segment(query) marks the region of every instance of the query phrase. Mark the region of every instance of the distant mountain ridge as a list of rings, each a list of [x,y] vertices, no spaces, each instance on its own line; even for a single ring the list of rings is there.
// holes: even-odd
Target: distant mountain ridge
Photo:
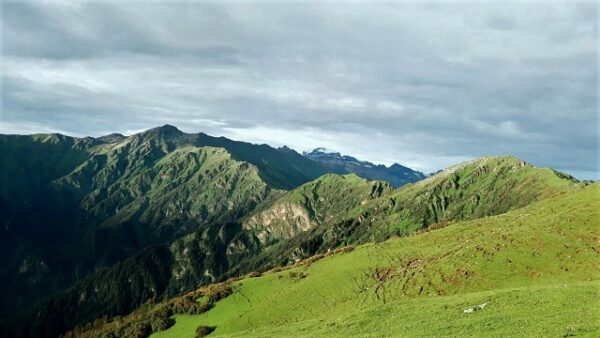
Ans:
[[[341,175],[353,173],[364,178],[374,180],[384,180],[390,183],[394,188],[398,188],[403,185],[416,182],[427,177],[423,173],[395,163],[389,167],[380,164],[378,165],[367,161],[363,161],[351,156],[343,155],[336,151],[321,147],[308,152],[302,152],[304,156],[319,163],[332,172]]]

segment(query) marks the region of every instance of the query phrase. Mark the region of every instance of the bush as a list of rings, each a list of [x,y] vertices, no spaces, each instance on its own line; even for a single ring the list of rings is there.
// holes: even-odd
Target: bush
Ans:
[[[303,272],[289,272],[289,278],[292,279],[302,279],[307,277],[307,275]]]
[[[200,314],[206,312],[212,308],[216,302],[235,292],[227,282],[204,287],[188,293],[184,295],[159,304],[151,303],[126,316],[117,316],[110,320],[106,317],[76,327],[64,335],[65,338],[75,337],[88,338],[144,338],[149,337],[152,333],[166,330],[175,324],[175,320],[171,317],[175,314]],[[203,337],[214,331],[216,327],[202,326],[197,329],[197,337]],[[207,302],[197,302],[197,298],[203,298]]]
[[[128,327],[123,335],[123,337],[132,338],[146,337],[150,336],[151,333],[152,335],[152,330],[151,326],[149,322],[140,322],[138,323],[134,323]]]
[[[233,293],[233,290],[230,285],[222,283],[220,284],[212,285],[206,288],[204,295],[208,297],[209,301],[209,303],[213,303],[218,301],[228,296],[232,293]]]
[[[169,328],[175,324],[175,320],[173,318],[160,316],[161,315],[154,314],[151,319],[150,321],[152,330],[152,332],[156,332],[168,329]]]
[[[216,328],[217,327],[212,326],[208,326],[200,325],[196,330],[196,337],[201,338],[199,337],[204,337],[208,335],[213,332]]]

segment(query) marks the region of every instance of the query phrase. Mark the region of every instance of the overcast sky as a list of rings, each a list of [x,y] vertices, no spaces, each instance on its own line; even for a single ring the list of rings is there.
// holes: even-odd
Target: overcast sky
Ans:
[[[598,179],[599,146],[598,87],[598,6],[596,2],[505,2],[370,3],[348,2],[191,2],[50,2],[2,2],[2,111],[0,117],[0,133],[61,132],[77,136],[97,136],[114,132],[130,133],[168,123],[188,132],[204,132],[257,143],[289,146],[299,151],[322,146],[377,163],[401,163],[427,173],[467,159],[488,155],[513,154],[533,164],[553,167],[587,179]]]

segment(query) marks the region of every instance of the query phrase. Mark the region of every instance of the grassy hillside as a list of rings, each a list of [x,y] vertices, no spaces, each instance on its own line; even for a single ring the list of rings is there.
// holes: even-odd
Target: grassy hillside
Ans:
[[[235,273],[232,267],[243,265],[246,258],[252,257],[268,244],[257,239],[257,229],[246,230],[238,222],[217,222],[184,236],[168,244],[155,245],[113,266],[96,271],[34,310],[40,313],[28,326],[48,332],[63,332],[81,323],[85,323],[105,315],[111,316],[128,313],[148,299],[174,296],[194,289],[198,286],[215,282]],[[148,180],[149,191],[143,196],[149,199],[153,197],[158,201],[165,200],[182,208],[186,205],[178,201],[191,195],[202,201],[211,200],[204,196],[212,190],[202,190],[197,184],[207,177],[214,178],[201,186],[209,186],[210,182],[227,182],[221,177],[230,175],[234,179],[236,173],[244,173],[236,169],[231,175],[227,162],[231,158],[222,149],[206,147],[177,148],[144,173]],[[257,214],[263,214],[282,204],[302,208],[312,223],[337,213],[342,213],[354,206],[391,191],[387,183],[367,180],[354,176],[325,175],[290,192],[280,192],[273,198],[277,203],[266,202]],[[225,199],[237,204],[236,208],[253,201],[248,199],[236,200],[233,193],[244,186],[250,189],[246,197],[259,192],[260,184],[249,185],[242,182],[223,192],[216,189],[215,199]],[[170,172],[167,183],[174,186],[163,192],[163,178]],[[178,165],[172,158],[186,158],[185,165]],[[215,167],[221,167],[216,176],[206,175]],[[138,175],[123,176],[123,180],[138,180]],[[158,203],[157,210],[169,211],[169,207]],[[145,210],[152,210],[151,206],[156,201],[150,201]],[[233,161],[234,167],[245,163]],[[196,156],[202,156],[204,160],[196,160]],[[169,196],[173,190],[176,196]],[[256,168],[246,165],[249,170]],[[169,170],[165,174],[163,166]],[[113,245],[113,240],[105,245]],[[118,180],[113,186],[119,186]],[[197,191],[188,193],[189,189]]]
[[[546,168],[537,168],[513,157],[490,157],[467,162],[450,168],[415,184],[410,184],[374,199],[367,200],[360,204],[348,205],[345,212],[339,213],[316,226],[298,232],[284,243],[279,243],[270,247],[243,264],[246,268],[259,269],[267,262],[277,262],[284,263],[324,252],[344,245],[383,241],[391,236],[405,236],[428,227],[439,228],[456,221],[500,214],[510,210],[522,207],[555,194],[581,188],[582,184],[571,177]],[[295,220],[288,217],[277,218],[278,227],[285,229],[293,228]],[[260,229],[260,223],[253,226]]]
[[[202,243],[218,237],[220,229],[246,215],[279,187],[295,187],[317,177],[324,172],[317,164],[288,149],[278,149],[199,134],[186,134],[171,126],[164,126],[130,136],[113,135],[97,138],[74,138],[58,134],[20,135],[0,135],[0,295],[5,300],[0,307],[0,317],[12,315],[15,309],[23,309],[44,297],[62,291],[91,272],[124,260],[150,245],[167,243],[197,230],[210,234]],[[165,274],[148,272],[144,266],[134,267],[130,261],[126,270],[143,271],[145,276],[160,276]],[[124,312],[139,304],[132,302],[125,308],[118,307],[128,301],[126,297],[113,304]],[[229,227],[217,246],[225,245],[232,235]],[[222,262],[211,263],[209,258],[201,258],[211,265],[221,268]],[[137,290],[135,297],[154,293]],[[95,312],[103,315],[103,307],[99,306]],[[202,250],[214,250],[211,246],[203,245]],[[213,252],[203,252],[202,255],[215,256]],[[11,323],[10,319],[3,318],[2,323]],[[148,280],[148,287],[158,281]],[[165,284],[164,277],[160,277],[160,285]],[[188,283],[200,281],[197,277]]]
[[[571,177],[547,168],[536,168],[514,157],[489,157],[467,162],[449,168],[425,180],[402,187],[390,196],[373,201],[355,211],[350,217],[355,219],[350,226],[346,223],[334,228],[348,228],[352,233],[348,237],[363,241],[367,240],[375,241],[384,239],[391,235],[401,235],[429,225],[464,219],[471,219],[500,214],[510,210],[519,208],[557,193],[578,187],[577,181]]]
[[[371,200],[387,194],[392,191],[390,184],[382,181],[368,181],[353,174],[343,176],[332,174],[328,174],[303,185],[272,200],[267,202],[243,221],[244,228],[252,230],[257,237],[264,243],[279,239],[286,239],[330,221],[334,218],[345,215],[351,210]]]
[[[128,313],[145,301],[178,295],[208,283],[299,261],[316,253],[324,253],[346,245],[384,240],[395,235],[405,236],[424,229],[443,227],[455,221],[499,214],[556,194],[581,188],[582,184],[567,176],[548,169],[535,168],[515,158],[505,157],[480,159],[454,167],[424,181],[393,191],[388,184],[378,181],[368,181],[355,176],[326,175],[307,183],[322,171],[317,165],[289,149],[258,146],[200,134],[186,134],[169,125],[130,136],[114,135],[98,138],[72,138],[57,134],[1,137],[3,159],[0,163],[2,227],[0,273],[1,274],[2,317],[41,299],[36,306],[13,318],[2,318],[0,327],[13,336],[54,336],[76,325],[102,317]],[[286,193],[277,189],[302,185]]]
[[[213,336],[352,336],[360,335],[441,336],[551,336],[566,335],[597,336],[600,332],[600,307],[598,301],[600,250],[600,184],[594,184],[583,189],[566,193],[502,215],[454,224],[441,229],[377,244],[366,244],[349,253],[324,258],[310,265],[234,282],[234,293],[216,304],[214,308],[202,315],[177,315],[175,326],[152,337],[194,337],[197,326],[216,326]],[[485,303],[485,309],[468,314],[463,313],[464,309]]]
[[[217,222],[235,221],[252,210],[271,193],[272,189],[260,179],[257,168],[250,164],[233,160],[228,152],[221,148],[187,146],[176,149],[149,163],[145,163],[141,169],[130,169],[137,164],[133,160],[122,168],[122,173],[114,173],[118,166],[107,164],[94,176],[83,174],[89,166],[96,166],[96,156],[82,165],[74,172],[55,183],[64,187],[71,184],[74,189],[84,183],[79,183],[90,178],[93,189],[82,198],[80,204],[81,208],[88,211],[89,217],[100,223],[98,228],[88,240],[90,245],[102,254],[124,258],[149,244],[172,240],[204,226]],[[119,157],[110,152],[107,156],[110,164],[117,162]],[[116,258],[106,257],[108,263],[114,262]],[[136,156],[138,161],[144,157]]]

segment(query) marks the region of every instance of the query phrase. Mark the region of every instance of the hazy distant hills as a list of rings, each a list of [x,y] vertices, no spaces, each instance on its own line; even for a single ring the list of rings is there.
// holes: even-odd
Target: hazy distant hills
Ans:
[[[338,152],[324,148],[317,148],[309,152],[303,152],[303,155],[323,165],[328,171],[339,174],[346,174],[353,173],[361,177],[374,180],[384,180],[389,182],[396,188],[408,183],[412,183],[420,180],[426,177],[423,173],[408,168],[396,163],[389,167],[382,165],[376,165],[367,161],[362,161],[350,156],[342,155]]]
[[[457,221],[477,219],[508,212],[552,196],[582,189],[586,185],[555,170],[534,167],[514,157],[487,157],[454,166],[425,179],[423,174],[398,165],[387,168],[321,149],[302,155],[286,147],[278,149],[199,134],[188,134],[168,125],[129,136],[114,134],[97,138],[75,138],[57,134],[45,134],[26,136],[0,135],[0,257],[2,330],[13,336],[55,336],[103,316],[125,315],[150,299],[162,300],[228,278],[285,265],[348,245],[358,245],[443,227]]]

